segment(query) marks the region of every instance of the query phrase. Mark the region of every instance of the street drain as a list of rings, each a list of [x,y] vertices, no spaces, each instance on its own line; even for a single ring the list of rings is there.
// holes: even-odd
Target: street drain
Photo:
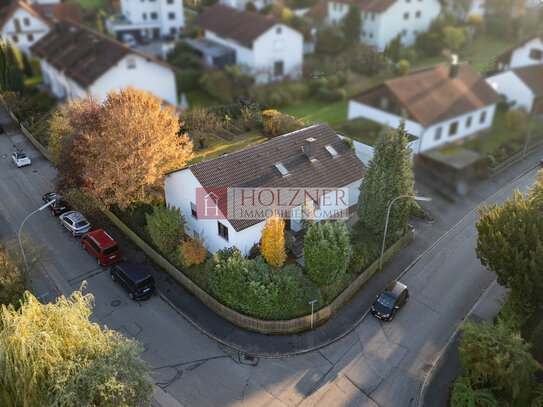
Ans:
[[[32,170],[33,173],[37,173],[39,171],[37,170]]]
[[[113,307],[119,307],[117,306],[121,305],[121,301],[119,300],[114,300],[109,304]]]
[[[7,156],[7,154],[2,154],[0,157],[2,158],[6,158]]]

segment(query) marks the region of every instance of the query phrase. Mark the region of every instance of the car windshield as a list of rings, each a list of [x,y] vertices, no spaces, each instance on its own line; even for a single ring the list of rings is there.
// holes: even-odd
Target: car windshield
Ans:
[[[76,227],[78,228],[82,228],[87,226],[88,224],[88,222],[84,220],[82,221],[80,221],[75,224]]]
[[[153,282],[153,280],[151,276],[150,276],[137,283],[137,288],[143,288],[148,286],[152,284]]]
[[[23,153],[18,153],[18,158],[21,159],[27,158],[27,155]]]
[[[380,304],[390,310],[392,309],[394,305],[395,299],[388,295],[384,293],[380,295],[377,301]]]
[[[110,247],[104,250],[103,253],[104,255],[108,255],[117,252],[119,250],[117,245]]]

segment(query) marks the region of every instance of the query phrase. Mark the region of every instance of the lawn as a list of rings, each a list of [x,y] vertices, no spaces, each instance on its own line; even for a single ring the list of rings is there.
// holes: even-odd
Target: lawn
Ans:
[[[84,10],[89,10],[93,9],[97,11],[100,10],[104,10],[104,11],[108,10],[108,1],[106,0],[68,0],[70,1],[79,3],[83,11]]]
[[[192,107],[196,106],[213,107],[221,104],[212,99],[209,95],[204,92],[199,90],[194,91],[186,92],[186,96],[188,104]]]
[[[348,101],[346,100],[335,102],[324,102],[314,97],[301,102],[300,102],[277,109],[281,112],[305,121],[309,124],[314,123],[320,123],[337,124],[347,120],[347,115]]]
[[[262,135],[260,132],[254,131],[237,136],[234,142],[228,142],[217,136],[209,136],[207,140],[208,147],[204,149],[195,148],[194,157],[189,163],[189,165],[214,158],[215,158],[224,154],[240,150],[260,143],[268,140],[268,138]]]
[[[520,135],[507,129],[506,112],[500,110],[496,110],[491,131],[484,135],[478,137],[463,144],[463,147],[474,150],[482,154],[488,153],[496,149],[504,142],[519,136]]]

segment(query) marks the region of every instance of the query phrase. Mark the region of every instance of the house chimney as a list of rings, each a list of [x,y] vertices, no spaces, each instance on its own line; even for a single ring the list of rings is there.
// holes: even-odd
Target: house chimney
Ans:
[[[73,39],[74,44],[77,44],[78,40],[78,31],[76,27],[75,26],[71,26],[69,30],[72,36],[72,41]]]
[[[305,141],[304,152],[309,159],[312,160],[315,158],[315,149],[316,139],[312,137],[305,139]]]
[[[452,79],[456,79],[458,72],[459,67],[458,64],[458,57],[456,54],[452,54],[451,57],[451,62],[449,76]]]

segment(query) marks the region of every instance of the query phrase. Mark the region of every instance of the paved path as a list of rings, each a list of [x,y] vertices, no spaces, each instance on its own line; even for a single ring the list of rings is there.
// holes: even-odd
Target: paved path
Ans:
[[[321,349],[298,357],[280,358],[248,357],[216,343],[196,329],[157,296],[144,303],[131,302],[121,288],[111,282],[106,269],[98,267],[94,261],[48,212],[36,214],[25,224],[25,230],[44,243],[51,253],[51,262],[44,267],[45,279],[36,282],[39,295],[56,288],[60,291],[78,288],[83,280],[89,282],[86,290],[96,297],[95,320],[141,341],[145,348],[143,357],[153,369],[153,378],[170,401],[188,406],[347,406],[414,406],[421,380],[460,322],[493,279],[492,274],[481,267],[474,254],[477,212],[472,212],[442,239],[401,278],[411,289],[411,301],[392,323],[383,324],[372,318],[366,318],[341,340]],[[535,169],[514,180],[532,164],[526,162],[503,174],[501,179],[484,182],[466,199],[451,205],[434,194],[431,210],[437,215],[434,224],[416,223],[417,235],[408,251],[404,249],[354,300],[352,307],[361,316],[367,309],[368,301],[417,257],[486,197],[514,179],[490,200],[499,202],[511,195],[514,187],[524,189],[535,180]],[[45,179],[53,180],[55,172],[14,128],[8,128],[10,138],[0,134],[0,238],[7,237],[29,212],[39,206],[41,195],[50,189]],[[8,161],[14,143],[26,150],[33,161],[32,167],[17,169]],[[225,338],[239,338],[240,343],[256,346],[254,342],[267,341],[269,337],[256,336],[246,331],[224,333]],[[300,350],[302,337],[308,344],[313,334],[315,344],[320,337],[319,330],[311,333],[284,338],[295,344],[294,349]],[[353,321],[341,312],[335,322],[345,330],[352,328]],[[130,253],[129,244],[121,239],[119,244],[144,265],[144,256],[139,252]],[[487,295],[482,303],[490,309],[495,306],[495,298]],[[0,109],[0,124],[9,121],[4,111]],[[420,194],[433,194],[421,185]],[[208,321],[205,314],[199,320]],[[56,294],[47,294],[52,300]]]

